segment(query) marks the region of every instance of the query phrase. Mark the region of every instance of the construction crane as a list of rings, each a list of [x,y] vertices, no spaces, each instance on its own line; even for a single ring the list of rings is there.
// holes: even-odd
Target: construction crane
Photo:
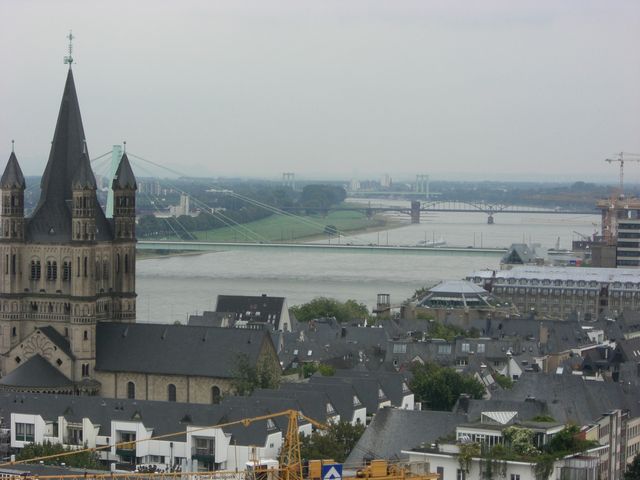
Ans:
[[[624,165],[625,161],[631,161],[640,162],[640,154],[631,153],[625,152],[620,152],[616,154],[618,158],[608,158],[604,160],[611,164],[614,162],[619,162],[620,166],[619,180],[620,184],[620,195],[624,195]],[[629,156],[638,158],[625,158],[625,156],[629,157]]]
[[[95,452],[125,445],[129,448],[138,443],[161,439],[165,439],[201,430],[239,425],[247,427],[256,422],[281,417],[288,417],[287,428],[279,458],[279,465],[275,468],[261,464],[259,459],[254,459],[254,465],[245,472],[219,470],[208,472],[130,472],[122,473],[110,472],[74,473],[63,475],[39,475],[38,480],[212,480],[322,480],[319,476],[323,464],[334,464],[333,460],[309,460],[307,475],[303,474],[303,467],[298,426],[300,419],[305,420],[318,429],[325,430],[330,427],[313,419],[294,409],[289,409],[280,412],[242,419],[187,431],[170,433],[133,441],[76,450],[24,460],[0,463],[0,467],[8,467],[12,465],[26,463],[40,463],[44,460],[58,459],[83,452]],[[382,460],[372,460],[370,464],[357,470],[355,476],[343,476],[341,480],[437,480],[440,475],[424,471],[425,464],[416,467],[420,471],[414,474],[408,467]],[[31,475],[9,475],[9,480],[24,480]]]

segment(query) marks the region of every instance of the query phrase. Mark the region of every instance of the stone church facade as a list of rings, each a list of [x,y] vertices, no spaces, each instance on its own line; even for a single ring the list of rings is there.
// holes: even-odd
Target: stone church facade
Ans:
[[[69,68],[48,161],[42,178],[40,199],[32,214],[25,217],[24,195],[26,183],[13,148],[0,182],[0,374],[0,390],[101,395],[125,398],[143,398],[151,400],[183,400],[208,403],[231,390],[232,366],[227,358],[221,363],[215,355],[208,360],[217,365],[217,369],[192,369],[179,346],[172,346],[176,360],[169,358],[164,371],[144,366],[147,355],[167,356],[162,351],[144,352],[155,329],[138,324],[128,337],[130,342],[139,337],[140,347],[120,345],[114,327],[135,325],[136,311],[135,274],[136,260],[135,209],[136,181],[126,153],[122,156],[111,186],[114,199],[113,213],[109,219],[98,202],[96,180],[91,168],[72,69]],[[267,362],[279,371],[276,351],[270,339],[225,339],[225,332],[215,335],[194,330],[178,330],[166,340],[164,332],[158,350],[166,349],[170,341],[188,343],[194,335],[218,340],[194,344],[216,349],[221,357],[234,354],[224,343],[239,341],[251,345],[247,355],[255,363]],[[105,325],[103,347],[98,349],[97,331],[99,324]],[[142,356],[134,359],[127,355],[126,348],[142,350]],[[113,357],[124,361],[110,362]]]

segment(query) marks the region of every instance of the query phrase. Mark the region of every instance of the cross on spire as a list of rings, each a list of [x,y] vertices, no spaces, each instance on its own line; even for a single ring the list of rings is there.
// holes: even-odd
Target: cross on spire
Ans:
[[[15,140],[12,139],[11,142],[12,147],[11,148],[12,153],[16,152],[15,151],[14,149],[15,145]]]
[[[73,55],[72,57],[73,46],[72,42],[75,37],[73,35],[71,30],[70,29],[69,34],[66,38],[69,40],[68,51],[68,55],[64,57],[64,62],[65,64],[69,64],[69,69],[73,63]]]

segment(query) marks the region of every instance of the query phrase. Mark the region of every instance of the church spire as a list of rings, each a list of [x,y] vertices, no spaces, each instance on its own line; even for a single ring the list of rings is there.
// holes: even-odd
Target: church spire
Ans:
[[[14,151],[13,142],[12,140],[12,151],[3,174],[0,180],[0,189],[20,189],[24,190],[26,186],[25,180]]]

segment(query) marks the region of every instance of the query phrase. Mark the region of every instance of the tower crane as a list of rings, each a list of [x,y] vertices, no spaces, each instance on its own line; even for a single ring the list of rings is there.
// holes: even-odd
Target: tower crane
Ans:
[[[614,162],[619,162],[620,166],[619,180],[620,184],[620,195],[624,195],[624,165],[625,161],[631,161],[640,162],[640,154],[624,152],[620,152],[616,154],[618,158],[609,158],[605,159],[605,161],[612,164]],[[637,158],[625,158],[625,156],[629,157],[629,156]]]

